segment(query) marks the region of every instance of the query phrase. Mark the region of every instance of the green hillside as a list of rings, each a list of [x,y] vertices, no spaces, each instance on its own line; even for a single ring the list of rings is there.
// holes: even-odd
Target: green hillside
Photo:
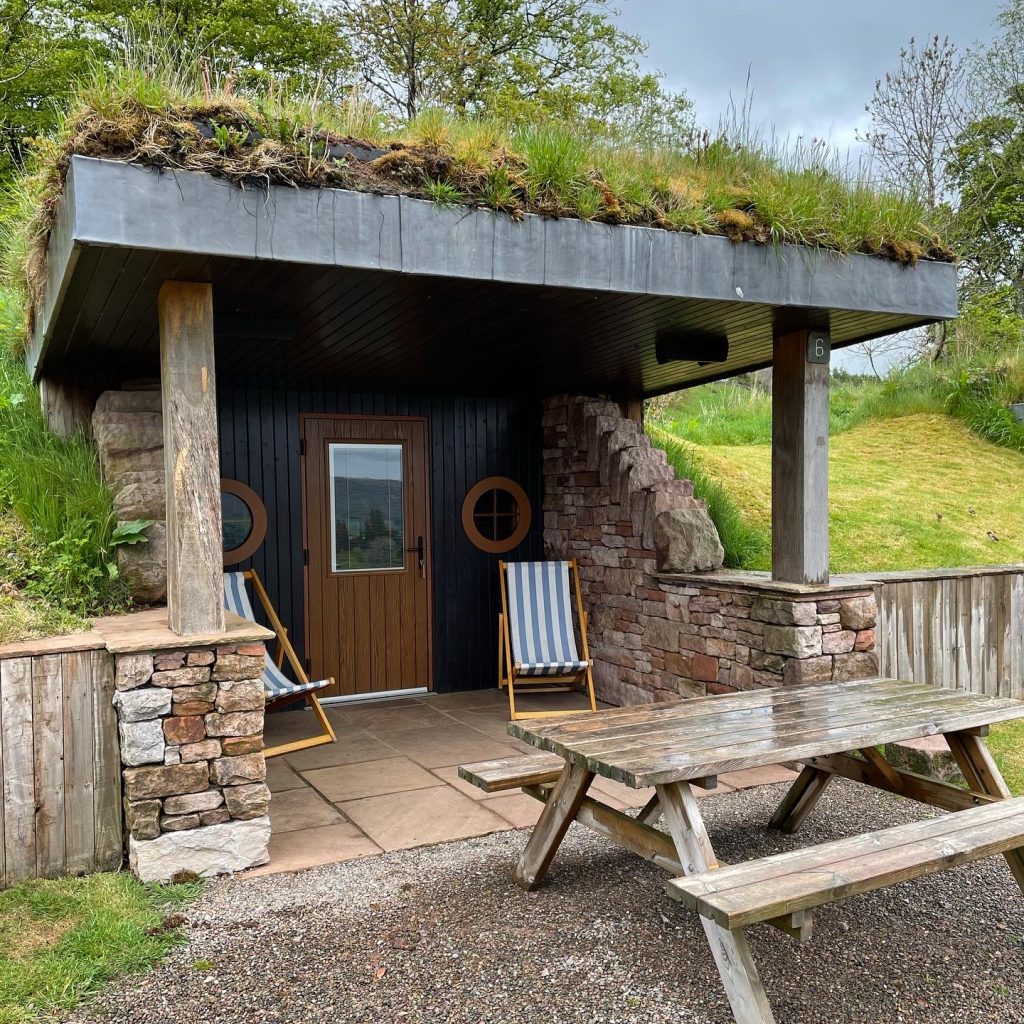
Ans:
[[[831,438],[829,475],[832,572],[926,568],[1024,561],[1024,453],[995,445],[972,434],[962,423],[941,414],[919,414],[890,419],[872,419]],[[697,455],[708,472],[726,488],[747,523],[765,532],[770,531],[770,444],[697,446]]]

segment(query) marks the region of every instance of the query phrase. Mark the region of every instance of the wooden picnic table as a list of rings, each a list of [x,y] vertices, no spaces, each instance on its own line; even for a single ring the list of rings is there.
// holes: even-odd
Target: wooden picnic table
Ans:
[[[530,890],[540,884],[573,820],[666,869],[676,880],[669,883],[670,894],[697,910],[738,1024],[770,1024],[775,1020],[742,929],[753,923],[768,923],[805,942],[811,935],[811,909],[830,901],[1001,852],[1020,886],[1024,882],[1024,800],[1014,800],[982,740],[991,724],[1024,717],[1024,703],[906,681],[874,679],[754,691],[609,710],[553,720],[511,722],[509,733],[551,754],[464,766],[462,776],[489,791],[520,787],[546,804],[515,869],[517,883]],[[773,827],[795,832],[835,776],[842,777],[960,813],[729,867],[717,860],[692,786],[712,788],[719,773],[795,761],[804,766],[770,822]],[[970,787],[966,790],[894,767],[878,749],[885,743],[943,734]],[[655,786],[655,794],[635,818],[587,795],[596,774],[636,788]]]

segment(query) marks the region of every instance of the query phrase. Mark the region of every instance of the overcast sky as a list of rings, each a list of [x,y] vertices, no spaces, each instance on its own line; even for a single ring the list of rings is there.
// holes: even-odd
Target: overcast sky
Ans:
[[[755,121],[773,125],[780,135],[827,137],[843,148],[854,143],[856,129],[865,127],[864,105],[871,97],[875,80],[897,64],[900,47],[913,36],[920,41],[938,33],[965,47],[992,38],[1001,0],[617,0],[621,25],[649,42],[648,67],[662,71],[669,87],[684,90],[694,102],[699,122],[714,127],[733,96],[738,104],[742,103],[749,69]]]
[[[753,123],[782,137],[827,138],[845,154],[857,155],[856,134],[868,125],[864,106],[871,97],[875,81],[898,63],[899,50],[912,36],[921,41],[934,35],[947,36],[962,48],[992,39],[1002,0],[617,0],[621,25],[650,43],[645,67],[663,72],[668,87],[684,90],[694,103],[698,122],[713,129],[733,99],[738,108],[744,101],[749,73]],[[856,347],[836,354],[832,364],[859,372],[870,372],[866,358]]]

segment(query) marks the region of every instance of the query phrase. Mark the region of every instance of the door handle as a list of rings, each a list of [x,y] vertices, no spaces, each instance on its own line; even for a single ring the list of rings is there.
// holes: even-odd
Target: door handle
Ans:
[[[418,566],[421,577],[425,576],[425,546],[424,537],[421,535],[417,537],[417,544],[413,547],[407,548],[406,551],[415,551],[417,554]]]

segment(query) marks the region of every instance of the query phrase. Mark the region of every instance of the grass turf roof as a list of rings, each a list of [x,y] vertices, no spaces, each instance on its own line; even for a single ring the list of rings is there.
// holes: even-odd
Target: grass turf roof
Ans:
[[[208,173],[249,188],[279,184],[310,188],[327,187],[418,197],[441,203],[495,209],[517,218],[526,213],[728,236],[733,242],[787,243],[880,256],[910,265],[922,258],[950,262],[954,256],[927,222],[925,207],[913,197],[880,191],[863,178],[851,178],[828,148],[818,145],[787,152],[764,151],[744,140],[742,130],[704,137],[684,151],[640,151],[595,142],[561,123],[514,127],[429,110],[407,124],[389,130],[374,107],[357,99],[335,107],[259,96],[243,97],[186,84],[179,78],[124,68],[100,72],[79,91],[54,139],[37,140],[32,163],[8,196],[1,240],[6,278],[24,290],[30,308],[40,296],[44,278],[46,242],[72,155],[111,158],[150,167]]]

